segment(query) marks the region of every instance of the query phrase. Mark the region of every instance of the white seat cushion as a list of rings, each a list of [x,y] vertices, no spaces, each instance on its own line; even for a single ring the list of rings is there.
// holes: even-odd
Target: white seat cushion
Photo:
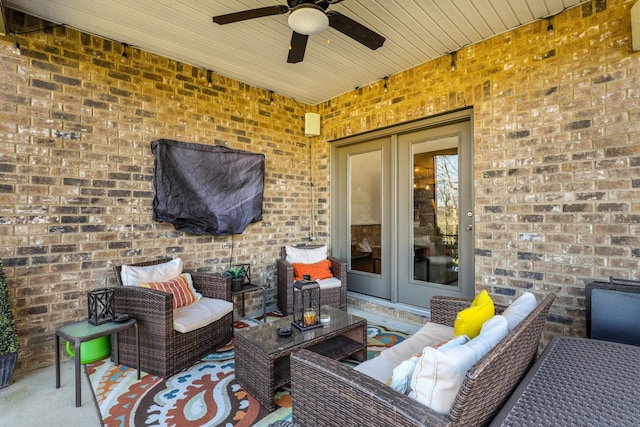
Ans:
[[[184,307],[174,310],[174,316],[173,325],[175,330],[179,332],[184,333],[203,327],[222,318],[233,310],[233,304],[228,301],[217,299],[204,297],[194,303]]]
[[[331,277],[331,278],[316,280],[316,281],[319,285],[320,289],[326,289],[339,287],[343,284],[342,283],[339,279],[335,277]]]
[[[386,383],[391,377],[394,369],[398,364],[392,359],[385,357],[381,355],[362,363],[361,363],[353,369],[365,374],[372,378],[384,383]]]
[[[453,338],[453,327],[430,322],[427,322],[422,328],[413,334],[407,339],[396,345],[382,351],[379,356],[360,364],[354,369],[367,375],[381,382],[386,383],[392,377],[393,369],[406,359],[421,352],[425,346],[433,346],[447,341]]]

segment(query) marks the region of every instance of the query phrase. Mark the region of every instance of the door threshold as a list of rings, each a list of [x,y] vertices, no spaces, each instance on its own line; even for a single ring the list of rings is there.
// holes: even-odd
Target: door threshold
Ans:
[[[350,291],[347,291],[347,306],[373,313],[396,320],[409,323],[416,325],[424,325],[430,318],[430,310],[424,308],[402,303],[394,303],[384,299]]]

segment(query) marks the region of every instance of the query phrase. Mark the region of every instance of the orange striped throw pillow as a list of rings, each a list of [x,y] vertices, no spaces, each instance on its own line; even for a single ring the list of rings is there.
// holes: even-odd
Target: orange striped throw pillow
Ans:
[[[193,303],[202,297],[193,287],[191,275],[187,273],[184,273],[179,276],[167,282],[155,282],[139,283],[138,286],[148,288],[155,289],[167,293],[173,294],[173,308],[175,309],[183,307]]]
[[[330,269],[331,265],[331,260],[326,259],[319,262],[311,264],[306,264],[294,263],[292,264],[294,271],[294,280],[297,281],[302,280],[304,275],[309,275],[312,280],[319,280],[334,277]]]

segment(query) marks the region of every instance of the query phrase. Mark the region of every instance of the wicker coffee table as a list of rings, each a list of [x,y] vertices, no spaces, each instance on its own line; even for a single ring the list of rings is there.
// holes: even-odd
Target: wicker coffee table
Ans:
[[[293,352],[304,348],[336,360],[352,356],[361,361],[366,361],[367,323],[365,319],[325,305],[320,312],[330,315],[331,319],[330,323],[324,327],[305,331],[294,330],[290,337],[279,337],[276,332],[279,327],[291,325],[292,317],[288,316],[268,323],[235,331],[235,376],[238,383],[242,386],[266,408],[271,411],[275,410],[274,395],[276,389],[290,383],[290,368],[289,355]]]

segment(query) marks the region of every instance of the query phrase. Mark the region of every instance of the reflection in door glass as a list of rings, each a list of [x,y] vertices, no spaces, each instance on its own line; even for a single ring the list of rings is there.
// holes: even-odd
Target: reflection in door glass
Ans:
[[[375,151],[350,156],[349,164],[350,220],[351,240],[350,269],[377,274],[381,274],[381,260],[382,244],[381,240],[382,208],[382,151]]]
[[[458,161],[457,144],[450,149],[451,143],[445,139],[441,141],[431,141],[414,145],[413,166],[413,229],[414,279],[439,284],[457,285],[458,275]]]

